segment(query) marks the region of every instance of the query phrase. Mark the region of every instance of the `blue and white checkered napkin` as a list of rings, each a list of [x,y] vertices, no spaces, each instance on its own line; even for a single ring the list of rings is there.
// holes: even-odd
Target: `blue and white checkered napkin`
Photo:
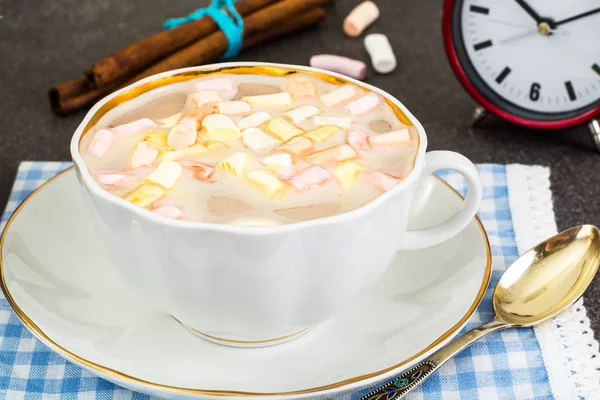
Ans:
[[[470,347],[445,365],[421,387],[409,395],[408,399],[561,399],[600,399],[600,355],[583,306],[581,302],[555,320],[535,329],[509,330],[492,334]],[[502,273],[523,251],[556,232],[549,187],[549,169],[542,167],[514,165],[487,165],[478,165],[484,184],[484,197],[479,215],[488,233],[493,255],[493,272],[490,286],[481,305],[467,325],[468,330],[493,317],[491,300],[492,292]],[[0,296],[0,399],[148,399],[145,395],[128,391],[96,377],[59,357],[34,338],[19,321],[4,298]],[[25,162],[20,165],[14,186],[5,212],[1,219],[1,228],[18,205],[32,190],[57,173],[68,167],[71,163],[39,162]],[[440,175],[464,194],[465,188],[461,177],[455,173],[443,171]],[[365,394],[369,390],[362,390],[343,397],[354,400]]]

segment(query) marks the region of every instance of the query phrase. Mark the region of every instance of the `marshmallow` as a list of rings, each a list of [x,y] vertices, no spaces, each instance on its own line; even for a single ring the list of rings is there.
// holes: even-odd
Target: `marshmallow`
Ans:
[[[392,72],[396,67],[397,64],[395,55],[388,39],[384,34],[371,34],[365,37],[364,42],[366,49],[370,56],[373,67],[378,73],[385,74]]]
[[[326,117],[316,116],[312,118],[313,123],[320,126],[327,125],[333,125],[338,127],[347,129],[351,127],[352,122],[352,118],[348,117]]]
[[[242,133],[242,141],[244,145],[250,149],[255,152],[262,152],[270,150],[282,144],[282,142],[272,137],[259,128],[247,128]]]
[[[148,207],[161,198],[166,194],[166,190],[162,187],[156,184],[152,183],[144,183],[137,188],[133,191],[125,196],[124,199],[138,206],[143,207]]]
[[[114,134],[110,131],[106,129],[102,129],[97,131],[94,135],[87,148],[86,151],[98,157],[103,157],[108,150],[111,146],[114,138]]]
[[[247,173],[247,178],[253,183],[258,186],[269,195],[272,196],[280,192],[282,192],[285,188],[285,184],[279,179],[270,172],[262,170],[254,170]]]
[[[309,139],[302,137],[296,137],[275,150],[280,151],[285,151],[290,153],[299,155],[307,152],[312,149],[313,143]]]
[[[292,99],[290,93],[284,92],[279,93],[266,95],[251,96],[243,97],[242,100],[249,103],[252,107],[286,107],[292,105]]]
[[[346,189],[352,186],[358,178],[362,171],[363,167],[353,161],[346,161],[337,166],[334,171],[334,175],[335,175],[342,187],[346,188]]]
[[[375,93],[372,92],[360,98],[349,103],[345,107],[345,109],[355,115],[360,115],[365,113],[373,109],[379,105],[380,101],[380,97]]]
[[[369,138],[367,134],[363,132],[357,131],[352,131],[347,134],[346,140],[351,147],[355,150],[370,150]]]
[[[160,119],[155,120],[159,127],[162,127],[167,128],[172,127],[178,123],[181,119],[183,115],[181,112],[179,112],[168,117]]]
[[[111,129],[115,133],[120,135],[125,136],[131,135],[146,129],[156,128],[159,126],[155,122],[149,119],[145,118],[132,122],[132,123],[120,125]]]
[[[392,145],[409,143],[411,141],[411,137],[408,129],[403,129],[399,130],[372,136],[369,139],[371,144],[384,145]]]
[[[347,143],[342,145],[338,145],[316,153],[308,157],[309,161],[316,164],[325,164],[334,162],[338,161],[342,161],[356,157],[356,153]]]
[[[177,207],[173,205],[165,205],[160,207],[159,207],[152,210],[152,212],[161,216],[173,219],[183,219],[184,215],[182,211]]]
[[[185,118],[181,121],[170,130],[168,135],[167,142],[169,146],[175,149],[181,149],[186,148],[192,145],[196,142],[197,136],[197,125],[196,121],[190,118]]]
[[[319,166],[314,166],[305,169],[295,176],[288,181],[291,185],[295,187],[299,191],[304,191],[312,187],[320,184],[328,180],[332,177],[331,173],[325,169]]]
[[[256,112],[239,121],[237,125],[240,130],[242,130],[253,127],[256,127],[264,123],[272,118],[270,114],[266,112]]]
[[[201,92],[194,93],[191,95],[191,99],[196,107],[200,108],[206,104],[214,102],[218,102],[223,101],[221,97],[217,92],[213,91],[203,91]]]
[[[196,145],[183,149],[172,151],[162,153],[160,157],[161,160],[166,160],[175,161],[185,159],[193,158],[198,156],[204,153],[208,152],[208,150],[204,145],[200,144],[196,144]]]
[[[97,182],[104,185],[114,185],[120,182],[125,179],[128,175],[122,174],[96,174],[94,177]]]
[[[150,144],[152,144],[161,148],[167,148],[169,147],[168,142],[168,134],[167,132],[157,131],[159,132],[154,132],[152,133],[144,139],[144,141]]]
[[[276,117],[269,121],[267,125],[267,130],[283,141],[287,141],[296,136],[300,135],[304,133],[304,131],[286,120],[285,118],[281,117]]]
[[[242,177],[246,169],[250,164],[253,161],[251,156],[247,153],[243,152],[238,152],[223,160],[217,164],[217,168],[223,171],[232,173],[238,177]]]
[[[237,85],[233,80],[225,78],[217,78],[219,79],[202,80],[198,82],[193,85],[193,91],[197,92],[206,91],[213,91],[230,92],[234,91],[237,92]]]
[[[216,104],[210,109],[213,114],[221,114],[232,115],[243,114],[251,112],[252,110],[251,106],[247,103],[243,101],[223,101],[225,102],[220,102]]]
[[[214,182],[210,178],[214,173],[215,169],[208,165],[198,162],[190,160],[186,160],[179,163],[185,167],[185,168],[191,171],[195,178],[201,181]]]
[[[371,1],[365,1],[353,9],[345,19],[343,25],[343,29],[346,34],[351,37],[357,37],[370,25],[379,17],[379,10],[375,3]]]
[[[304,77],[298,77],[291,80],[288,85],[288,90],[291,95],[295,98],[316,98],[316,87],[314,83],[311,79]]]
[[[221,141],[230,141],[239,139],[241,137],[241,133],[237,126],[228,116],[221,114],[213,114],[208,116],[202,121],[202,125],[207,131],[210,138]]]
[[[367,67],[364,62],[346,57],[329,54],[324,54],[320,55],[313,55],[310,59],[309,63],[311,67],[319,68],[335,72],[357,79],[362,80],[366,77]]]
[[[162,160],[155,170],[148,175],[145,180],[159,185],[167,189],[172,188],[176,183],[182,173],[182,168],[177,162],[169,160]]]
[[[336,132],[340,131],[340,128],[336,126],[324,126],[308,132],[303,136],[313,141],[318,142],[323,142]]]
[[[392,176],[378,171],[376,171],[371,174],[370,178],[374,185],[384,191],[387,191],[391,189],[403,180]]]
[[[289,153],[278,153],[265,157],[260,162],[271,170],[277,173],[278,176],[283,179],[288,179],[292,177],[295,171],[292,158]]]
[[[227,149],[228,147],[224,144],[220,142],[214,142],[210,141],[212,142],[207,142],[205,145],[208,151],[213,152],[218,152]]]
[[[314,106],[308,105],[304,105],[299,107],[285,113],[284,116],[289,118],[294,122],[292,123],[298,124],[311,117],[321,113],[320,109]]]
[[[350,99],[356,95],[357,91],[355,87],[349,85],[345,85],[319,97],[320,101],[328,107],[333,107],[341,103]]]
[[[133,169],[138,168],[142,166],[151,166],[154,161],[158,155],[158,150],[151,148],[148,143],[144,142],[138,143],[138,144],[133,152],[131,159],[131,168]]]

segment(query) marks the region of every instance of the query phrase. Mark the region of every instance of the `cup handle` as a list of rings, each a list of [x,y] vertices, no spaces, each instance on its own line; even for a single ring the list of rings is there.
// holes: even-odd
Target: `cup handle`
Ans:
[[[422,179],[425,179],[436,171],[446,169],[454,170],[464,176],[467,182],[468,188],[467,194],[464,202],[461,207],[451,219],[439,225],[427,229],[410,231],[406,232],[399,248],[399,251],[420,249],[433,246],[450,239],[464,229],[473,219],[481,203],[483,190],[480,176],[474,164],[464,156],[458,153],[449,151],[433,151],[426,153],[424,165],[422,173]]]

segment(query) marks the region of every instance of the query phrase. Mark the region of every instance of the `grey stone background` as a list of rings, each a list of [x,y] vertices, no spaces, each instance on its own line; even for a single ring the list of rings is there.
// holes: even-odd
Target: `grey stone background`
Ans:
[[[68,141],[84,115],[83,111],[68,117],[57,117],[50,112],[46,92],[53,84],[73,78],[102,57],[125,45],[160,30],[165,17],[184,16],[209,0],[0,0],[0,60],[0,207],[4,208],[19,162],[25,160],[69,160]],[[554,203],[559,229],[585,223],[600,225],[600,205],[598,201],[600,190],[600,155],[591,150],[591,141],[583,128],[562,132],[536,132],[515,127],[492,117],[476,130],[469,127],[474,103],[455,79],[446,59],[441,36],[442,1],[425,0],[376,0],[382,12],[380,20],[367,31],[387,34],[397,54],[399,65],[394,73],[381,77],[370,70],[367,82],[382,88],[398,98],[421,120],[429,135],[430,149],[445,149],[459,151],[475,162],[537,164],[551,166]],[[236,60],[277,62],[306,65],[312,53],[332,53],[368,60],[361,39],[352,40],[344,36],[341,30],[342,20],[359,0],[338,0],[330,6],[327,18],[319,27],[245,51]],[[584,299],[598,339],[600,331],[600,280],[596,279]]]

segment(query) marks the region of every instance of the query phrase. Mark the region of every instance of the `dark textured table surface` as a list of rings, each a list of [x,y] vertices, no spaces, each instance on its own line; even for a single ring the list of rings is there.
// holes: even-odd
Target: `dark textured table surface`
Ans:
[[[67,160],[69,139],[84,115],[83,111],[64,118],[53,115],[48,106],[46,91],[54,84],[73,78],[98,59],[123,46],[158,31],[166,17],[182,16],[209,1],[205,0],[166,1],[162,0],[61,0],[45,1],[23,0],[0,0],[0,68],[0,208],[5,205],[19,162],[25,160]],[[564,132],[537,132],[517,128],[491,117],[478,129],[470,129],[470,119],[475,104],[458,83],[447,62],[441,38],[441,1],[405,0],[377,0],[383,16],[368,32],[379,32],[387,34],[398,56],[399,65],[395,73],[380,77],[370,70],[367,82],[382,88],[401,100],[423,124],[429,135],[430,149],[445,149],[459,151],[475,162],[539,164],[551,167],[555,210],[559,229],[585,223],[600,225],[600,173],[600,155],[593,151],[586,131],[582,128]],[[368,60],[361,39],[350,40],[343,35],[341,29],[342,20],[359,0],[338,0],[329,9],[328,17],[319,27],[245,51],[236,60],[277,62],[306,65],[311,54],[332,53]],[[600,280],[596,279],[585,298],[596,336],[600,337]]]

